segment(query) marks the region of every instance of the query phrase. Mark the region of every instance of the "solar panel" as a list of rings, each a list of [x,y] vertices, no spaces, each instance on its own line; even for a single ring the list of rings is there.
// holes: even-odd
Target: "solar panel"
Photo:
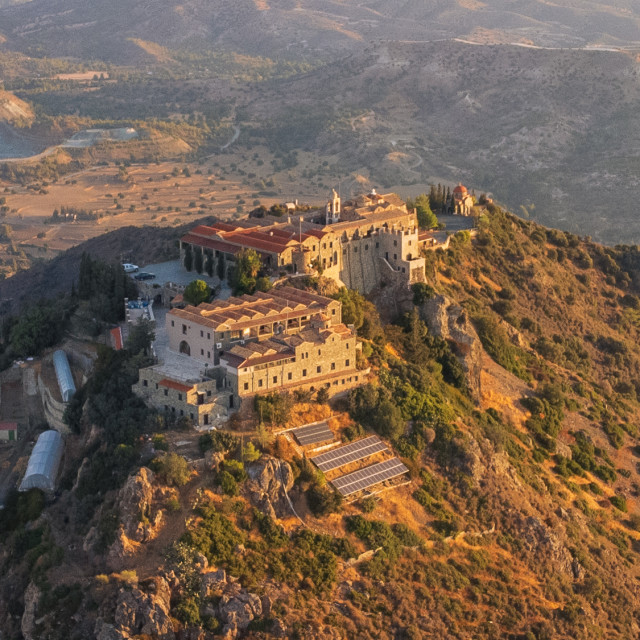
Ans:
[[[291,430],[294,436],[300,446],[306,446],[322,442],[330,441],[334,439],[334,434],[329,428],[327,422],[322,422]]]
[[[343,497],[345,497],[366,489],[382,482],[396,477],[408,472],[407,468],[397,457],[383,462],[375,464],[338,478],[332,481],[333,485]]]
[[[312,457],[311,460],[322,472],[327,472],[353,462],[359,461],[379,452],[388,450],[387,446],[376,436],[370,436],[370,437],[342,446],[325,453]]]

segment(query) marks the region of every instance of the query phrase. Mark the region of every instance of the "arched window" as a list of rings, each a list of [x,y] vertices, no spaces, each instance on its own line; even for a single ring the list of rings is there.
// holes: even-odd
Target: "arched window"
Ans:
[[[179,346],[179,352],[190,356],[190,347],[189,345],[186,341],[182,340]]]

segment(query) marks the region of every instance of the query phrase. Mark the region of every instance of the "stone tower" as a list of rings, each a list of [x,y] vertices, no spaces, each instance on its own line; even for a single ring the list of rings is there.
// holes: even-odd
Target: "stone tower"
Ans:
[[[333,188],[332,193],[332,198],[327,202],[325,210],[325,220],[326,224],[333,224],[338,222],[340,218],[341,202],[340,198],[337,192]]]

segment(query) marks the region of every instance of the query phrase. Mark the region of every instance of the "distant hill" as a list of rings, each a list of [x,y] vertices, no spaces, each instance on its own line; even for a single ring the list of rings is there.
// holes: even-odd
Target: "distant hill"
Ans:
[[[213,47],[278,58],[330,58],[380,40],[428,41],[445,38],[458,37],[484,43],[515,42],[545,46],[577,47],[590,46],[640,46],[640,9],[634,0],[605,0],[597,4],[570,0],[559,0],[553,4],[530,0],[515,3],[509,0],[442,0],[436,3],[415,0],[399,3],[378,0],[350,3],[321,0],[221,0],[212,3],[201,0],[156,0],[149,2],[130,0],[88,3],[82,0],[35,0],[27,3],[6,7],[0,14],[0,30],[12,47],[25,51],[125,62],[134,60],[140,52],[131,38],[192,50]]]
[[[469,187],[490,192],[513,208],[544,223],[593,236],[605,242],[640,242],[640,227],[635,204],[640,163],[640,135],[636,115],[640,106],[639,59],[625,53],[568,50],[556,51],[502,45],[478,46],[451,41],[436,43],[387,43],[374,45],[339,62],[274,84],[272,92],[262,91],[251,107],[250,118],[262,120],[268,138],[286,149],[303,147],[339,155],[347,177],[358,171],[370,171],[372,181],[386,188],[436,181],[465,182]]]

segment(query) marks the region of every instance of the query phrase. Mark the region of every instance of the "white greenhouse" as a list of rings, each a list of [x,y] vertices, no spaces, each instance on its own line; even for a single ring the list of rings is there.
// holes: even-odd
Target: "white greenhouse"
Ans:
[[[22,492],[35,488],[52,492],[55,487],[55,482],[63,451],[63,442],[60,433],[54,430],[49,430],[40,434],[29,459],[25,475],[18,490]]]
[[[69,402],[75,393],[76,389],[73,377],[66,354],[63,350],[56,350],[53,355],[53,360],[56,374],[63,402]]]

